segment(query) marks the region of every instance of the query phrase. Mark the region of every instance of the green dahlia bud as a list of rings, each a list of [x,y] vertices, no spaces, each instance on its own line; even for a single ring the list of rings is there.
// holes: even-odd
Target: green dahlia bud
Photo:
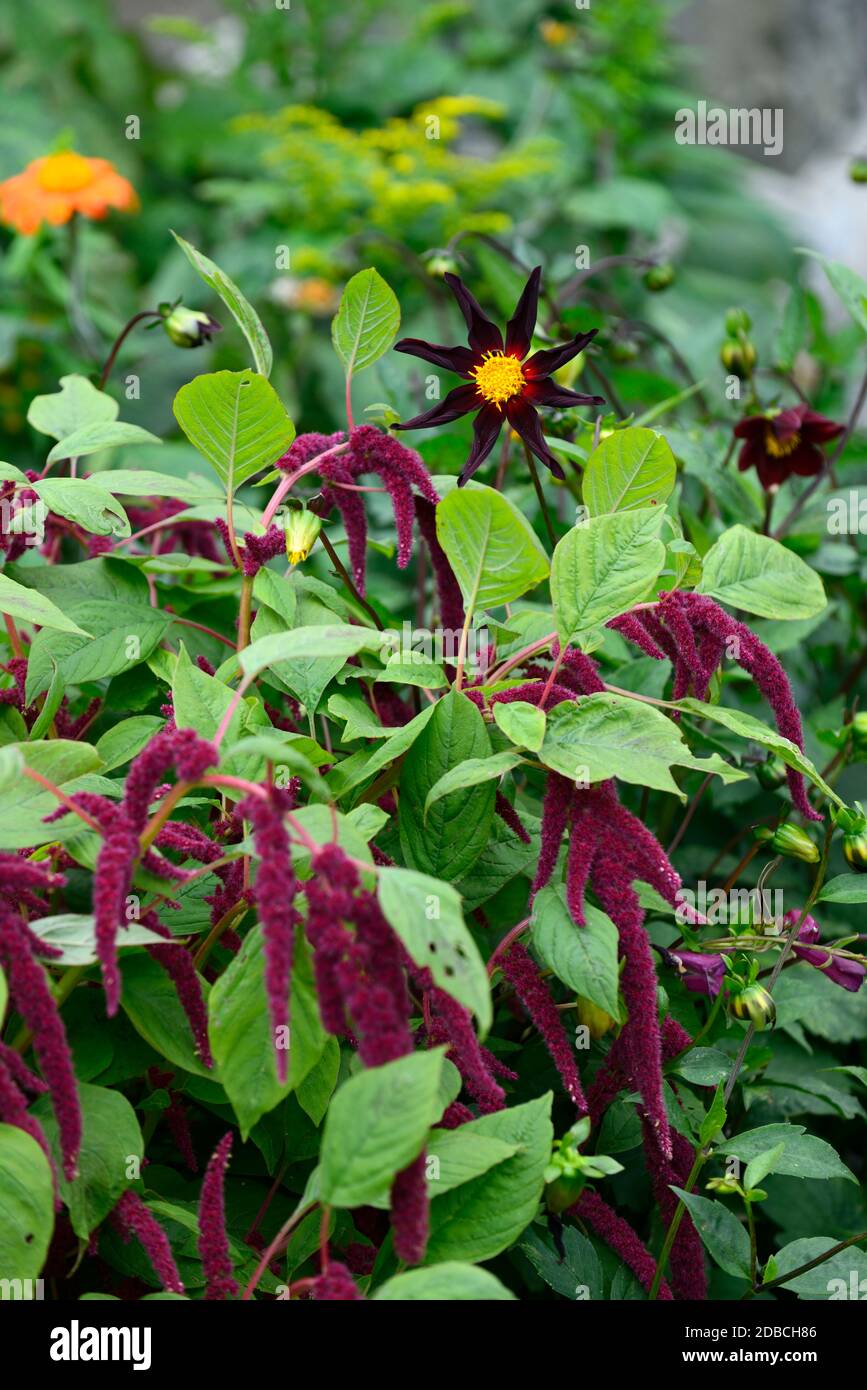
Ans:
[[[728,1003],[728,1012],[733,1017],[751,1022],[757,1031],[763,1031],[774,1026],[776,1019],[776,1009],[772,996],[762,985],[753,984],[731,997]]]
[[[627,363],[634,360],[638,356],[639,346],[634,339],[618,336],[610,343],[609,353],[613,361],[620,363]]]
[[[843,853],[847,863],[856,872],[862,873],[867,872],[867,832],[863,831],[859,833],[845,834],[843,841]]]
[[[322,521],[318,515],[305,507],[288,511],[285,526],[285,537],[286,551],[290,564],[294,565],[306,560],[321,530]]]
[[[725,331],[730,337],[734,337],[740,333],[747,333],[751,327],[751,319],[747,311],[742,308],[732,308],[727,311],[725,318]]]
[[[787,769],[782,760],[775,755],[771,755],[766,761],[757,765],[755,769],[756,776],[761,786],[767,790],[774,790],[785,782]]]
[[[163,313],[163,326],[172,343],[182,348],[194,348],[200,346],[222,329],[220,323],[206,313],[188,308],[180,304]]]
[[[851,724],[852,752],[854,761],[867,761],[867,712],[859,712],[853,718]]]
[[[725,341],[720,351],[720,359],[723,365],[727,370],[743,376],[749,375],[757,363],[757,353],[753,343],[746,339],[738,339],[730,338]]]
[[[659,292],[665,290],[675,281],[675,269],[669,262],[649,268],[643,278],[644,285],[650,292]]]
[[[792,823],[784,822],[773,831],[766,827],[759,827],[755,832],[756,839],[767,843],[774,852],[789,857],[794,857],[806,863],[817,863],[820,858],[820,850],[804,829]]]
[[[433,278],[441,278],[447,273],[457,273],[459,268],[454,258],[446,253],[435,253],[427,259],[426,268],[428,275]]]
[[[560,1214],[578,1200],[586,1184],[586,1177],[579,1172],[571,1176],[560,1175],[554,1181],[547,1184],[545,1190],[545,1199],[548,1210],[556,1214]]]
[[[850,181],[857,183],[867,183],[867,159],[854,159],[850,165],[849,172]]]

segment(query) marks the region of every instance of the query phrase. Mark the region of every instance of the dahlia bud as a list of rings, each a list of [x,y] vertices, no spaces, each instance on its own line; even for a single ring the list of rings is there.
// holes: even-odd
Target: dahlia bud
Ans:
[[[720,359],[724,367],[729,371],[741,376],[746,376],[750,375],[757,362],[757,352],[753,343],[745,338],[739,339],[729,338],[724,342],[720,352]]]
[[[760,984],[752,984],[730,998],[727,1006],[729,1014],[733,1017],[751,1022],[757,1031],[763,1031],[774,1026],[776,1019],[776,1007],[770,993]]]
[[[820,851],[815,843],[805,830],[791,822],[784,822],[773,831],[766,827],[760,827],[755,830],[755,839],[766,842],[775,853],[799,859],[806,863],[817,863],[820,858]]]
[[[593,1040],[597,1040],[604,1036],[615,1024],[615,1020],[602,1009],[585,997],[580,996],[576,997],[576,1011],[579,1024],[587,1027],[590,1036]]]
[[[634,339],[621,336],[617,336],[611,343],[609,349],[609,355],[614,362],[621,363],[627,363],[633,361],[639,354],[639,345]]]
[[[163,326],[168,336],[175,345],[182,348],[195,348],[200,346],[221,330],[221,324],[210,315],[202,311],[190,309],[181,304],[173,306],[165,305],[159,306],[163,317]]]
[[[786,780],[787,771],[786,766],[776,755],[771,755],[763,762],[758,764],[755,769],[756,778],[765,790],[774,790],[783,784]]]
[[[855,872],[863,873],[867,871],[867,833],[863,832],[846,834],[843,839],[843,853],[847,863]]]
[[[867,712],[859,712],[853,718],[850,726],[852,745],[852,757],[854,761],[867,762]]]
[[[670,287],[675,278],[675,269],[669,262],[649,268],[642,279],[646,289],[652,292],[660,292]]]
[[[725,331],[730,337],[734,337],[741,333],[747,333],[751,327],[751,319],[747,311],[742,308],[732,308],[727,311],[725,318]]]
[[[454,258],[445,252],[435,252],[426,259],[426,268],[428,275],[432,278],[441,278],[448,273],[457,273],[459,268]]]
[[[285,529],[286,552],[290,563],[294,565],[306,560],[320,532],[322,523],[321,519],[317,514],[305,507],[288,511],[286,516]]]
[[[859,158],[852,161],[849,170],[849,176],[851,181],[857,183],[867,183],[867,159],[863,159]]]

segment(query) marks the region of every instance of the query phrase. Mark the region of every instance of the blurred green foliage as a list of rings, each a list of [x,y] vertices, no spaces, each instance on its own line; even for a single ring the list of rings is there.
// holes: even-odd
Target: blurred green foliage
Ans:
[[[696,375],[723,374],[718,359],[722,314],[732,302],[744,303],[769,336],[795,262],[784,234],[766,211],[743,195],[742,164],[725,150],[682,147],[674,141],[674,112],[688,101],[669,24],[678,4],[622,0],[583,9],[542,0],[480,0],[408,6],[404,0],[313,0],[288,8],[226,0],[148,15],[148,6],[79,0],[33,11],[6,0],[0,6],[0,72],[6,99],[0,142],[0,179],[60,146],[110,158],[139,190],[141,211],[81,227],[77,283],[93,333],[69,340],[68,227],[21,239],[0,231],[0,420],[16,463],[32,461],[26,404],[68,370],[94,371],[129,314],[175,297],[214,311],[167,231],[171,226],[215,258],[261,308],[276,354],[275,382],[302,430],[338,425],[340,388],[327,330],[341,284],[359,267],[374,263],[394,286],[413,334],[453,340],[457,324],[440,273],[452,259],[491,309],[509,310],[525,266],[543,261],[548,283],[568,284],[585,246],[591,261],[626,255],[676,263],[678,277],[664,294],[652,293],[633,264],[591,280],[582,294],[581,323],[606,323],[610,378],[624,407],[644,410],[684,384],[668,351],[653,340],[660,331],[688,353]],[[192,363],[166,352],[162,335],[132,335],[120,361],[142,379],[140,398],[129,402],[129,417],[158,433],[172,427],[165,402],[193,369],[244,364],[243,343],[232,328]],[[418,382],[402,363],[386,362],[370,385],[370,400],[389,400],[402,412],[418,408]]]

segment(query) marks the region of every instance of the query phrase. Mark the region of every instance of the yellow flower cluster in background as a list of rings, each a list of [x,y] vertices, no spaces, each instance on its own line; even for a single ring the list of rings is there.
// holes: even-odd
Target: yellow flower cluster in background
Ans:
[[[512,221],[504,207],[496,206],[515,185],[554,167],[554,147],[542,139],[514,147],[504,146],[499,130],[467,128],[467,119],[500,123],[505,113],[500,103],[476,96],[447,96],[420,105],[406,118],[391,117],[382,127],[358,131],[347,128],[333,114],[310,105],[292,105],[273,116],[249,115],[234,121],[234,130],[268,136],[262,152],[263,165],[282,183],[295,223],[320,232],[341,224],[348,233],[373,227],[393,237],[412,241],[414,232],[424,245],[443,242],[462,229],[498,234],[508,230]]]

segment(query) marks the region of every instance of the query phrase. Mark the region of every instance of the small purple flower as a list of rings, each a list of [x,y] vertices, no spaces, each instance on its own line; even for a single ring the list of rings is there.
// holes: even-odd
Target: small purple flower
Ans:
[[[6,909],[0,912],[0,961],[7,975],[9,988],[15,1007],[32,1035],[34,1049],[44,1078],[48,1086],[57,1123],[64,1173],[70,1182],[75,1178],[82,1137],[82,1120],[72,1060],[61,1017],[50,991],[44,969],[32,956],[29,935],[19,921]]]
[[[587,1106],[572,1046],[563,1026],[560,1015],[535,962],[520,942],[516,940],[499,959],[498,963],[505,977],[512,985],[517,995],[543,1040],[567,1091],[579,1114],[587,1114]]]
[[[632,1272],[644,1290],[649,1293],[655,1274],[656,1261],[643,1244],[630,1225],[621,1217],[593,1190],[585,1188],[578,1202],[569,1209],[569,1214],[586,1223]],[[659,1287],[658,1296],[661,1301],[672,1301],[673,1295],[668,1285],[663,1279]]]
[[[678,971],[681,981],[686,989],[691,992],[705,995],[712,998],[719,994],[726,972],[725,960],[722,955],[678,950],[669,954]]]
[[[239,1291],[230,1254],[225,1222],[224,1180],[231,1153],[233,1134],[230,1130],[220,1142],[210,1160],[203,1180],[199,1206],[199,1234],[198,1247],[206,1282],[203,1298],[207,1301],[218,1301],[236,1297]]]
[[[330,1261],[325,1272],[315,1279],[312,1290],[313,1301],[363,1301],[363,1296],[357,1287],[348,1268],[342,1262]]]
[[[265,955],[265,985],[274,1040],[277,1074],[281,1083],[286,1081],[288,1072],[287,1049],[277,1045],[281,1036],[288,1037],[289,1019],[289,999],[294,947],[294,930],[299,917],[294,904],[297,884],[292,864],[290,843],[283,816],[294,806],[294,797],[289,790],[269,786],[267,799],[249,796],[238,809],[251,821],[259,864],[253,889],[263,932]]]
[[[156,1219],[138,1195],[131,1189],[126,1189],[110,1214],[110,1220],[126,1242],[134,1235],[142,1246],[163,1289],[169,1292],[184,1294],[184,1286],[175,1262],[168,1238]]]
[[[408,1265],[418,1265],[424,1259],[429,1231],[429,1204],[426,1181],[426,1157],[424,1151],[410,1165],[395,1176],[390,1193],[391,1221],[394,1239],[395,1254]]]

